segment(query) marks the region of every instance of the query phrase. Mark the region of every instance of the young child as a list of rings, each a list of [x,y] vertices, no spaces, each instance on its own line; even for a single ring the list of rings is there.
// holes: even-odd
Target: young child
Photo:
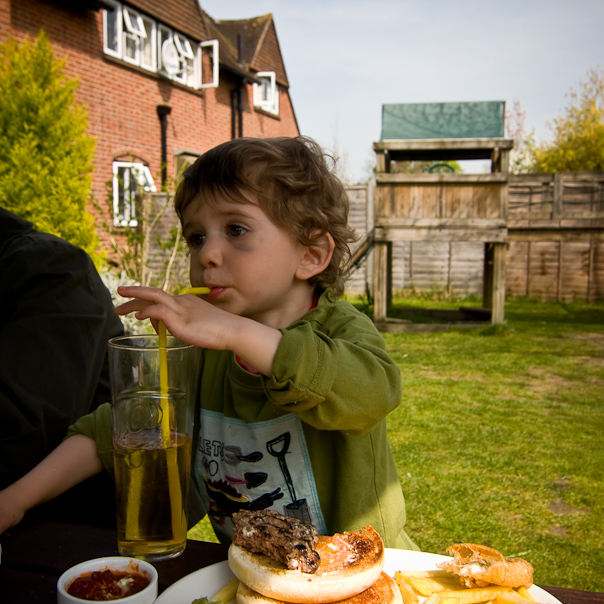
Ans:
[[[354,236],[347,223],[348,201],[343,186],[331,170],[320,147],[308,138],[234,139],[207,152],[185,171],[174,202],[189,249],[191,285],[211,289],[207,296],[171,296],[157,288],[122,287],[119,294],[132,299],[115,309],[119,315],[135,312],[138,319],[162,320],[171,334],[201,348],[200,396],[193,466],[193,482],[201,494],[218,538],[228,543],[232,530],[231,514],[241,509],[270,509],[311,521],[322,535],[358,529],[370,524],[380,533],[387,547],[417,549],[404,531],[405,503],[386,434],[385,416],[401,403],[400,371],[386,353],[384,341],[370,320],[347,302],[337,300],[343,289],[343,270]],[[104,405],[95,413],[79,419],[54,455],[52,481],[35,468],[13,494],[20,503],[12,522],[16,523],[28,508],[102,468],[114,470],[109,405]]]

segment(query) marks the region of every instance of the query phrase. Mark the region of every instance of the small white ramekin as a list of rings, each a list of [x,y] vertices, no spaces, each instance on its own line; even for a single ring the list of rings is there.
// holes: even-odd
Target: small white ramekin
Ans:
[[[77,598],[67,593],[67,589],[72,581],[79,576],[96,571],[108,570],[121,571],[137,571],[146,575],[150,581],[149,585],[141,591],[130,596],[114,601],[120,604],[151,604],[156,600],[158,592],[158,579],[157,570],[147,562],[133,558],[116,556],[95,559],[86,561],[74,566],[63,573],[57,581],[57,604],[81,604],[90,601]]]

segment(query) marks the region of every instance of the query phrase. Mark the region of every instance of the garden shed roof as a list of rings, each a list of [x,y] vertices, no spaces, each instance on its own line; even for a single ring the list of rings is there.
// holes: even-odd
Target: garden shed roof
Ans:
[[[383,104],[381,140],[406,139],[491,138],[504,137],[505,101],[482,101],[475,102],[419,103]]]

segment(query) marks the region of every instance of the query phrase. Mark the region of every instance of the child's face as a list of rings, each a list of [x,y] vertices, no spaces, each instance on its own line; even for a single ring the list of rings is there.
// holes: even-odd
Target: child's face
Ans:
[[[274,224],[256,203],[237,203],[224,199],[218,199],[218,203],[210,205],[197,197],[183,211],[183,234],[188,243],[190,252],[190,276],[192,287],[209,287],[212,291],[204,297],[211,304],[237,315],[244,316],[273,327],[284,327],[302,316],[309,308],[312,301],[313,288],[299,270],[307,253],[307,248],[297,241],[292,233]]]

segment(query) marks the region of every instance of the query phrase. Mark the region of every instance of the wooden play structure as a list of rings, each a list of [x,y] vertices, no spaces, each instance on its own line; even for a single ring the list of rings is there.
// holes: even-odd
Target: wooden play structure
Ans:
[[[375,181],[371,246],[374,250],[373,285],[375,323],[382,326],[390,322],[387,315],[392,296],[392,243],[399,241],[471,241],[484,243],[483,314],[493,323],[504,322],[505,282],[505,254],[507,241],[508,177],[509,153],[513,146],[513,140],[504,138],[504,102],[496,102],[409,104],[383,105],[382,138],[373,145],[377,158]],[[401,162],[442,162],[469,159],[491,160],[491,172],[478,174],[432,173],[412,173],[400,170]]]

